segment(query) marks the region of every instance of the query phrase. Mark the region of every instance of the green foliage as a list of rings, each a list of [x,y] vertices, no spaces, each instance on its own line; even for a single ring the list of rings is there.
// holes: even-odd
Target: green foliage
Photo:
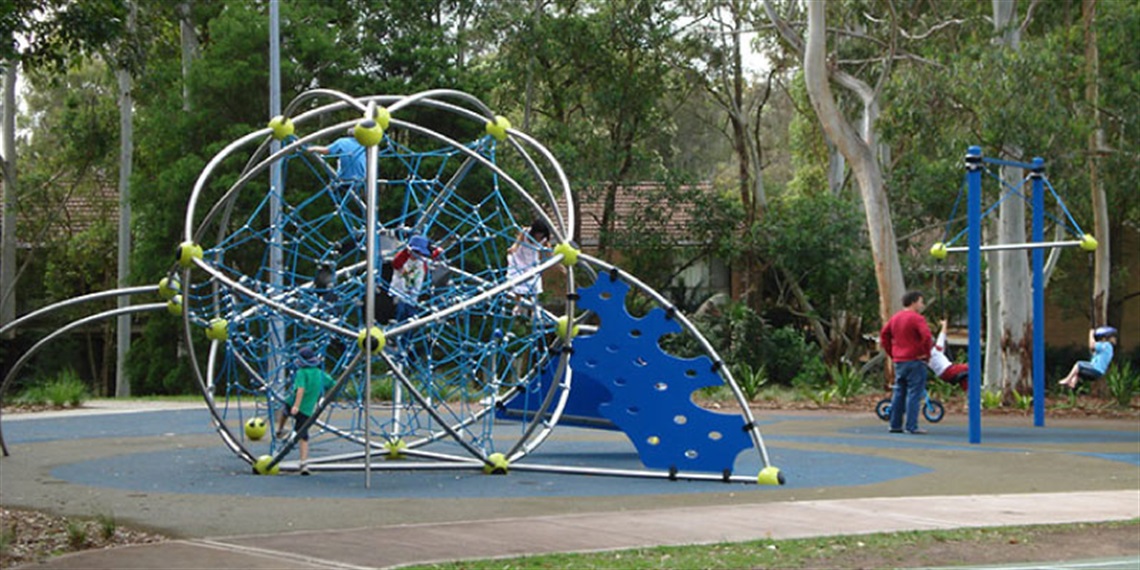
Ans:
[[[89,538],[87,530],[87,525],[80,521],[68,521],[66,525],[67,541],[70,548],[74,550],[82,549],[88,542]]]
[[[1022,394],[1015,390],[1012,391],[1013,402],[1016,409],[1021,410],[1028,410],[1032,408],[1033,404],[1033,394]]]
[[[758,395],[761,389],[769,380],[766,367],[762,365],[755,368],[750,364],[746,362],[737,363],[733,368],[733,376],[747,401],[754,401]]]
[[[766,365],[773,382],[784,384],[816,384],[826,376],[826,370],[818,355],[818,348],[806,342],[801,332],[792,326],[778,328],[761,342]]]
[[[1002,407],[1003,403],[1003,394],[999,391],[987,390],[983,390],[981,395],[982,409],[997,409]]]
[[[1133,370],[1131,362],[1125,360],[1110,366],[1105,376],[1106,385],[1113,401],[1120,407],[1129,407],[1135,395],[1140,394],[1140,374]]]
[[[77,407],[90,397],[89,389],[72,369],[65,369],[55,377],[45,383],[34,385],[24,390],[15,400],[20,403],[31,405],[51,405],[57,407]]]
[[[932,377],[928,379],[927,386],[928,393],[932,399],[947,400],[962,393],[962,389],[957,383],[949,383],[937,377]]]
[[[863,393],[866,388],[866,379],[859,369],[846,362],[841,362],[840,364],[827,367],[828,374],[831,379],[835,396],[843,403],[847,403],[853,398]]]
[[[118,526],[114,516],[110,514],[101,514],[96,517],[96,521],[100,534],[104,540],[109,540],[114,537]]]

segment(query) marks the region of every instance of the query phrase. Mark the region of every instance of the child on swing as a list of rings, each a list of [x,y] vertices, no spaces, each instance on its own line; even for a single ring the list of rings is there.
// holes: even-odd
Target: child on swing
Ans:
[[[1110,326],[1104,326],[1089,330],[1089,347],[1091,354],[1090,360],[1076,362],[1067,376],[1058,383],[1074,390],[1080,378],[1095,380],[1103,376],[1111,363],[1114,353],[1114,346],[1117,341],[1117,329]]]
[[[968,376],[969,370],[967,364],[952,363],[945,353],[947,338],[947,320],[943,319],[940,323],[939,333],[936,339],[927,362],[928,367],[941,379],[949,383],[959,383],[964,391],[968,389]]]

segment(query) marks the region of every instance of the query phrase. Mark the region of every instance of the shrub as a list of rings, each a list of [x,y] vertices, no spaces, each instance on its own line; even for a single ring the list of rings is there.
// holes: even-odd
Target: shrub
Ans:
[[[981,395],[982,409],[994,409],[1002,407],[1003,399],[1002,391],[984,390]]]
[[[1133,371],[1131,362],[1126,360],[1110,366],[1105,378],[1107,387],[1110,395],[1115,403],[1121,407],[1130,406],[1133,398],[1140,392],[1140,374]]]
[[[768,382],[768,376],[766,367],[762,365],[756,368],[745,361],[734,366],[733,376],[747,401],[751,401],[755,400],[759,393],[761,388]]]
[[[763,343],[763,360],[767,368],[772,382],[786,385],[791,384],[800,375],[803,368],[808,365],[817,351],[805,341],[801,332],[793,327],[787,326],[774,330]],[[818,379],[823,377],[826,372],[821,363],[819,369],[811,371],[805,376]],[[808,378],[801,378],[801,382]]]
[[[18,403],[30,405],[52,405],[57,407],[72,406],[79,406],[90,397],[87,386],[72,369],[65,369],[47,383],[32,386],[26,389],[15,399]]]
[[[834,394],[842,403],[846,403],[856,396],[864,392],[866,385],[866,380],[863,374],[855,367],[846,362],[839,363],[839,365],[828,367],[828,374],[832,381],[834,389]]]

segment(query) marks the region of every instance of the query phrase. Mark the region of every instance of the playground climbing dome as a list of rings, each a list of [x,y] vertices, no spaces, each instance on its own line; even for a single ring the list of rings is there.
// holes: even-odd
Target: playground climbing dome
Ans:
[[[299,469],[289,457],[297,436],[289,429],[278,431],[278,418],[290,405],[298,352],[305,346],[316,352],[332,378],[308,424],[313,444],[309,470],[479,469],[492,474],[518,469],[778,484],[784,477],[770,462],[760,431],[739,387],[715,350],[668,300],[633,276],[576,248],[572,187],[553,154],[470,94],[448,90],[356,97],[323,88],[298,95],[268,126],[234,140],[208,162],[191,191],[175,262],[156,287],[168,312],[182,319],[192,369],[222,442],[258,474]],[[541,446],[560,424],[624,431],[644,468],[625,470],[542,463]],[[362,147],[367,172],[363,179],[340,179],[329,163],[355,159],[351,154],[320,156],[309,149],[349,135]],[[421,287],[403,295],[394,285],[393,259],[404,249],[423,249],[424,237],[430,246]],[[736,403],[713,412],[694,403],[694,392],[712,386],[727,386]],[[531,251],[532,266],[508,271],[508,249],[516,242]],[[525,229],[537,219],[551,228],[550,246],[525,236]],[[550,287],[541,298],[516,293],[543,276]],[[759,465],[757,472],[736,473],[736,464]],[[737,462],[742,453],[756,453],[758,461]]]

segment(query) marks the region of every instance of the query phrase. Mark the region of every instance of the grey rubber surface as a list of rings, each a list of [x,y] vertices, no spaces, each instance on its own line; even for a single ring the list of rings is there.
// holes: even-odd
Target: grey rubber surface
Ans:
[[[23,507],[76,516],[111,515],[121,523],[153,529],[180,539],[160,544],[80,553],[49,560],[43,568],[379,568],[433,561],[664,545],[991,525],[1118,520],[1140,517],[1140,424],[1134,420],[1048,420],[1048,427],[1033,427],[1031,417],[984,418],[982,445],[967,444],[966,418],[949,415],[925,436],[890,434],[873,413],[758,412],[771,458],[789,479],[783,487],[557,474],[516,470],[505,476],[489,476],[473,469],[421,472],[375,470],[367,480],[361,472],[319,472],[312,476],[256,476],[220,443],[202,406],[145,405],[139,408],[99,400],[83,410],[35,415],[5,415],[3,430],[13,456],[0,459],[0,501],[7,507]],[[620,433],[561,428],[532,456],[535,462],[637,468],[633,449]],[[738,471],[758,468],[743,458]]]

